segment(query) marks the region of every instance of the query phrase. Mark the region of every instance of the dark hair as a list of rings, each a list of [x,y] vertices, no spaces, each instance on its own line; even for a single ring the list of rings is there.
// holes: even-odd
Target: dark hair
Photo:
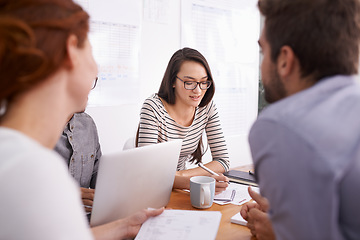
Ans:
[[[302,77],[312,75],[316,81],[328,76],[340,74],[347,75],[356,74],[358,71],[359,47],[360,39],[360,0],[258,0],[258,8],[265,17],[265,35],[271,47],[271,55],[272,61],[276,62],[282,46],[286,45],[292,48],[300,63]]]
[[[208,80],[212,82],[211,86],[207,90],[202,100],[199,105],[199,107],[203,107],[207,105],[212,99],[215,92],[215,87],[213,79],[210,68],[205,57],[201,53],[194,49],[188,48],[184,48],[175,52],[172,56],[169,62],[167,67],[162,81],[158,92],[158,96],[165,100],[169,104],[175,104],[175,94],[173,86],[177,75],[183,62],[188,61],[194,61],[199,63],[203,65],[206,71],[208,78]],[[194,153],[190,155],[192,155],[191,163],[195,161],[197,165],[197,163],[201,162],[202,157],[203,147],[202,139],[201,137],[198,146]],[[138,135],[137,132],[136,143],[137,145]]]
[[[212,82],[211,86],[207,90],[202,100],[199,105],[199,107],[203,107],[207,105],[211,101],[215,91],[215,88],[210,68],[205,58],[201,53],[194,49],[188,48],[184,48],[175,52],[172,56],[169,62],[167,67],[162,81],[158,92],[158,96],[165,100],[168,104],[175,104],[175,95],[173,86],[177,75],[183,62],[188,61],[194,61],[199,63],[203,65],[206,71],[208,78],[208,80]]]
[[[83,47],[89,28],[88,20],[89,16],[82,8],[71,0],[0,0],[0,98],[0,105],[9,104],[19,94],[33,87],[41,82],[60,68],[67,56],[66,42],[69,36],[74,33],[78,40],[78,47]]]

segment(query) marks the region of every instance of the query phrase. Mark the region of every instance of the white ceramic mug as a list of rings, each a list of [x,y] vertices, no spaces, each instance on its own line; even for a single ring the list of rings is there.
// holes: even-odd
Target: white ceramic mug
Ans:
[[[190,178],[190,193],[191,203],[193,207],[202,209],[212,207],[215,191],[215,179],[211,177],[205,176],[195,176]]]

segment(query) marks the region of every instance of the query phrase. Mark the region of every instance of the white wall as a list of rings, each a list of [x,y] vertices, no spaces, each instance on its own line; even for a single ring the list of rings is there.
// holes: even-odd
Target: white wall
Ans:
[[[135,105],[124,105],[100,107],[88,107],[86,110],[87,113],[92,116],[97,126],[102,152],[105,153],[113,152],[118,150],[122,150],[124,144],[127,139],[131,137],[135,137],[137,126],[139,119],[139,113],[141,104]]]
[[[168,19],[167,23],[160,23],[142,20],[140,55],[140,98],[133,104],[110,106],[90,106],[85,111],[92,116],[97,126],[101,145],[103,153],[113,152],[121,149],[128,138],[135,136],[136,131],[139,119],[139,115],[142,103],[150,95],[158,91],[160,84],[168,62],[173,53],[180,48],[180,0],[172,0],[170,4],[165,5]]]
[[[248,142],[248,136],[247,134],[245,135],[227,136],[226,139],[226,143],[228,148],[229,154],[230,164],[230,168],[246,165],[252,164],[252,161],[251,154]],[[208,150],[203,157],[202,161],[205,163],[211,161],[211,153],[209,148]],[[188,163],[186,164],[187,168],[193,168],[198,166]],[[205,145],[206,141],[204,141]]]
[[[93,117],[98,129],[100,142],[104,154],[115,151],[122,150],[124,144],[128,138],[136,136],[135,135],[139,119],[140,108],[145,98],[156,92],[159,87],[168,62],[173,53],[180,48],[180,0],[171,0],[171,4],[166,5],[168,22],[160,24],[142,19],[140,59],[140,99],[133,104],[110,106],[102,107],[92,106],[87,108],[86,112]],[[251,163],[251,158],[246,135],[238,136],[226,137],[232,167],[249,164]],[[204,157],[205,161],[209,161],[211,158],[209,150]]]

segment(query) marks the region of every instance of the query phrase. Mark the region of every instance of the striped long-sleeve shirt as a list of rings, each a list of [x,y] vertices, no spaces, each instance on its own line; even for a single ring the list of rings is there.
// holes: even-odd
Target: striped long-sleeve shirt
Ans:
[[[148,98],[147,98],[143,104],[140,115],[139,134],[138,145],[141,146],[163,142],[176,139],[182,139],[183,142],[179,159],[177,170],[185,170],[185,162],[191,159],[191,154],[195,152],[196,149],[205,129],[213,160],[214,161],[218,161],[224,168],[227,172],[230,164],[224,136],[221,127],[218,113],[214,103],[212,100],[206,107],[197,107],[195,113],[194,119],[191,125],[187,127],[182,126],[175,122],[167,112],[163,104],[157,94],[155,94]]]

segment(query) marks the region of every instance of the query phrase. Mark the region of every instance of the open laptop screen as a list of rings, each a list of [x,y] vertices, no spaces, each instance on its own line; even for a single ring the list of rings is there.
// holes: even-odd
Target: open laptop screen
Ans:
[[[155,208],[166,206],[170,198],[182,143],[181,139],[167,142],[145,146],[103,155],[100,162],[90,225],[95,226],[128,216],[139,210],[150,207]]]

